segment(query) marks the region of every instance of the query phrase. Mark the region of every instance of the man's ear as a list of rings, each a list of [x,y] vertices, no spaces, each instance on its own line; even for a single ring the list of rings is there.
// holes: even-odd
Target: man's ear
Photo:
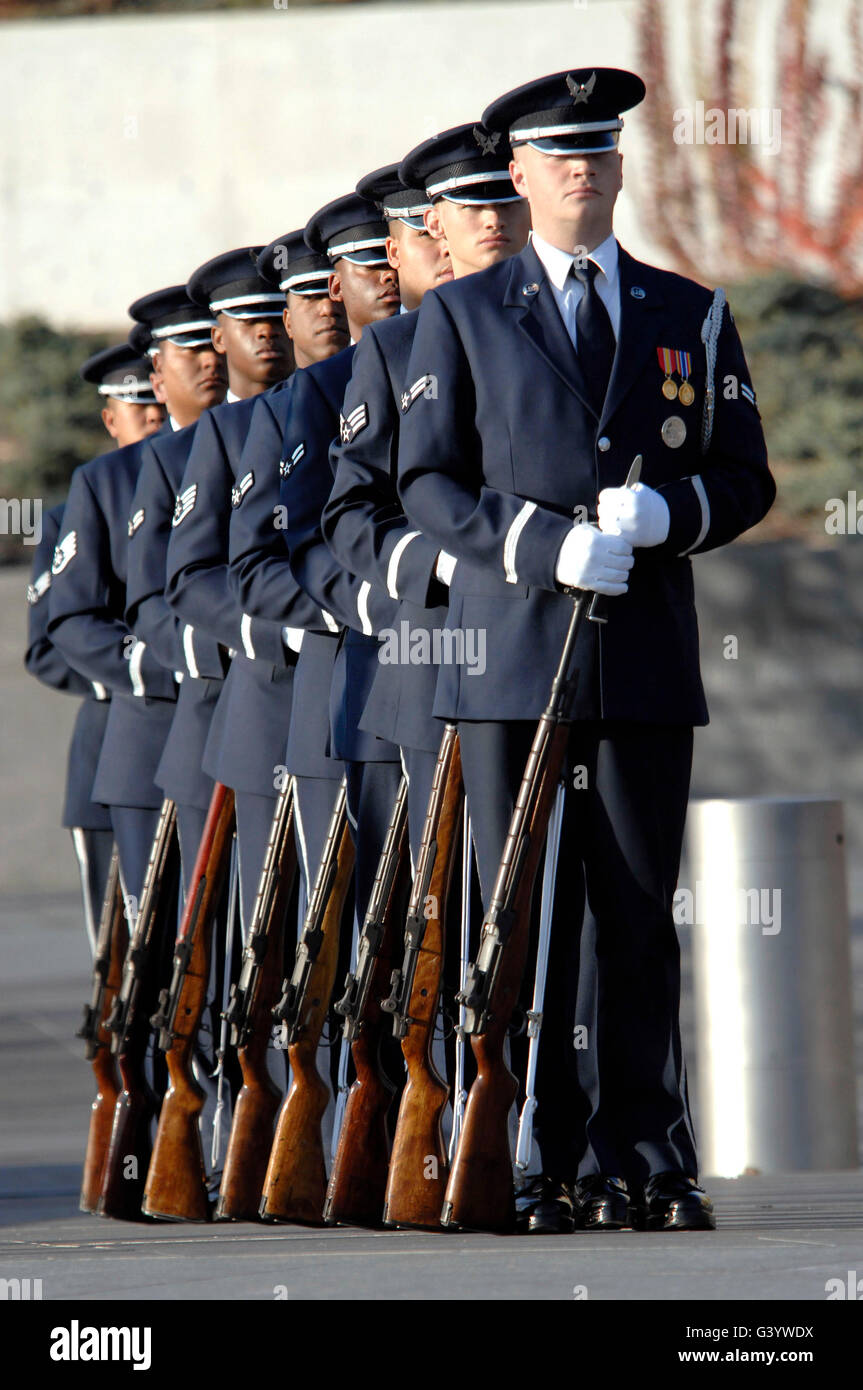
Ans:
[[[285,330],[289,338],[292,339],[291,322],[291,316],[290,309],[286,306],[282,312],[282,319]]]
[[[334,271],[329,275],[328,288],[328,292],[331,299],[336,302],[340,303],[344,303],[341,284],[341,278],[338,272]]]
[[[111,438],[116,439],[118,436],[118,430],[115,421],[114,411],[112,407],[106,405],[101,412],[101,419],[104,427]]]
[[[387,235],[385,244],[387,259],[389,266],[397,271],[400,267],[400,259],[399,244],[398,240],[391,235]]]
[[[509,165],[509,173],[516,191],[521,197],[526,198],[529,196],[528,186],[525,172],[518,158],[514,156]]]
[[[216,352],[222,355],[226,355],[226,348],[224,340],[224,331],[221,325],[215,324],[211,330],[211,337],[213,346]]]
[[[153,370],[149,373],[149,378],[158,402],[167,407],[167,397],[164,388],[160,360],[161,355],[158,352],[153,355]]]
[[[439,240],[444,239],[445,235],[442,219],[437,205],[435,204],[428,208],[424,212],[423,217],[425,228],[434,239]]]

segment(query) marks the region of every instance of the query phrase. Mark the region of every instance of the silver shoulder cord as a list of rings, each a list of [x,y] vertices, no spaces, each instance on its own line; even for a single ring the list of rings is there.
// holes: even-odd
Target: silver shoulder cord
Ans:
[[[349,1057],[351,1052],[351,1046],[343,1036],[341,1042],[334,1117],[331,1144],[331,1160],[335,1162],[341,1128],[344,1117],[349,1088],[347,1082]],[[352,942],[350,957],[354,971],[356,971],[359,939],[359,924],[355,910],[353,920]]]
[[[472,839],[471,824],[466,798],[463,813],[461,907],[460,970],[460,992],[465,991],[469,956],[469,939],[471,896]],[[455,1053],[455,1083],[453,1099],[453,1122],[448,1154],[450,1163],[452,1163],[462,1127],[467,1097],[467,1092],[464,1085],[466,1039],[465,1031],[466,1013],[464,1004],[459,1005],[459,1022],[456,1030]]]
[[[219,1044],[216,1054],[217,1066],[212,1075],[217,1081],[217,1097],[213,1125],[211,1155],[211,1165],[214,1172],[219,1167],[225,1098],[224,1092],[225,1082],[224,1062],[228,1040],[229,1025],[225,1017],[228,1007],[231,982],[235,923],[238,895],[238,860],[237,839],[235,831],[231,846],[229,899],[226,928],[226,941],[222,997],[222,1011]]]
[[[523,1174],[530,1165],[533,1137],[533,1117],[537,1107],[535,1089],[539,1041],[543,1018],[543,1006],[546,982],[555,885],[565,797],[565,785],[562,779],[558,786],[547,833],[533,1000],[532,1007],[527,1016],[529,1044],[525,1098],[519,1121],[515,1165]]]
[[[701,340],[705,346],[706,356],[707,375],[702,423],[701,452],[706,453],[709,448],[712,436],[715,406],[715,370],[718,338],[721,329],[726,297],[723,289],[719,286],[714,292],[714,296],[701,330]]]

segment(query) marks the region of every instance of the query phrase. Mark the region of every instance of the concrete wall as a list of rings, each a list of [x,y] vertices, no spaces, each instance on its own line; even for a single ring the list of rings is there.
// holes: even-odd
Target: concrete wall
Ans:
[[[127,304],[141,292],[184,279],[205,259],[232,246],[264,241],[303,224],[319,205],[352,189],[360,175],[397,158],[435,131],[478,116],[486,102],[509,87],[559,66],[562,54],[577,55],[589,36],[590,62],[621,65],[635,60],[630,25],[634,0],[605,0],[585,10],[563,0],[528,4],[370,5],[252,10],[208,15],[76,20],[0,25],[0,80],[4,97],[0,126],[0,318],[35,308],[64,323],[118,323]]]
[[[634,23],[641,3],[649,3],[661,23],[660,0],[527,0],[483,3],[373,4],[275,9],[276,0],[263,0],[254,9],[188,17],[167,15],[0,24],[0,318],[37,309],[62,324],[119,325],[126,305],[141,292],[186,278],[201,261],[234,245],[265,242],[300,224],[322,203],[351,189],[361,174],[403,155],[414,143],[455,123],[476,119],[493,96],[543,73],[583,64],[638,66]],[[705,0],[669,0],[665,7],[674,95],[666,115],[671,142],[675,101],[709,100],[717,8]],[[617,232],[634,254],[651,258],[655,249],[645,237],[642,212],[653,195],[642,135],[643,113],[625,118],[626,187],[618,206]],[[746,0],[739,57],[759,55],[745,75],[746,102],[776,102],[771,86],[780,0]],[[842,40],[841,11],[856,0],[817,0],[812,28],[838,74],[850,59]],[[819,168],[828,179],[842,153],[829,144]]]

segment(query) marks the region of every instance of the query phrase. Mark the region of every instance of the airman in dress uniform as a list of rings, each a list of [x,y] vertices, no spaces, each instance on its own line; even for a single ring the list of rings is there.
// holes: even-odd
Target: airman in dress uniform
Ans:
[[[45,513],[42,538],[35,551],[31,583],[28,588],[28,645],[24,663],[31,674],[50,687],[85,696],[78,711],[69,749],[62,824],[70,829],[80,871],[88,942],[94,949],[111,856],[113,839],[109,809],[91,799],[91,792],[108,716],[110,692],[100,681],[90,681],[71,667],[47,635],[52,557],[62,533],[63,504]],[[122,448],[158,430],[164,421],[164,408],[158,403],[149,378],[150,362],[128,343],[123,343],[100,351],[87,360],[79,370],[82,378],[95,386],[102,401],[101,419],[108,434]]]

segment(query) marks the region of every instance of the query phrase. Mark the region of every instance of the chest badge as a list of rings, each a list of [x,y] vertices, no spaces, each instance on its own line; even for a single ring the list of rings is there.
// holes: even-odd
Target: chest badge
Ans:
[[[631,286],[630,293],[631,297],[638,300],[642,300],[646,298],[646,293],[644,289],[638,286]]]
[[[695,398],[695,393],[689,381],[692,368],[691,354],[687,351],[657,346],[656,350],[658,363],[665,376],[660,390],[667,400],[678,400],[681,405],[688,406],[692,404]],[[678,374],[681,379],[680,385],[674,378]]]
[[[670,448],[678,448],[685,442],[687,432],[685,422],[680,416],[671,415],[663,423],[661,429],[661,436],[664,443]]]
[[[534,297],[539,291],[539,285],[535,282],[529,282],[522,286],[522,293],[524,297]]]

